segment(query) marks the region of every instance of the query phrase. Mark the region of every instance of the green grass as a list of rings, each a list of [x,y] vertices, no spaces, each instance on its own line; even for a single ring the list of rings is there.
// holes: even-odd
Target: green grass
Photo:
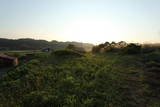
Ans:
[[[13,70],[5,74],[0,79],[0,106],[15,107],[21,106],[28,107],[50,107],[54,106],[77,107],[137,107],[159,107],[160,103],[159,97],[160,93],[157,88],[156,90],[152,85],[156,83],[158,84],[159,79],[157,78],[155,73],[149,73],[145,71],[145,64],[142,55],[123,55],[114,53],[102,54],[95,54],[87,53],[80,57],[58,57],[53,54],[47,53],[37,53],[35,58],[25,63],[20,65]]]
[[[21,50],[23,51],[12,50],[10,51],[0,51],[0,53],[4,53],[8,55],[14,56],[18,57],[16,56],[21,56],[25,55],[29,53],[44,53],[39,50],[23,50],[25,51]]]

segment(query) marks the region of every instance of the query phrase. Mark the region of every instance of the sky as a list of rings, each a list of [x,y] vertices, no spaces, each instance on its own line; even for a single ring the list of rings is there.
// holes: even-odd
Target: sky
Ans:
[[[120,41],[147,43],[149,42],[154,43],[160,42],[160,0],[0,0],[0,38],[10,38],[14,39],[21,38],[25,38],[44,39],[49,41],[53,40],[64,41],[73,41],[94,43],[96,44],[108,41],[110,42],[113,41],[117,42]]]

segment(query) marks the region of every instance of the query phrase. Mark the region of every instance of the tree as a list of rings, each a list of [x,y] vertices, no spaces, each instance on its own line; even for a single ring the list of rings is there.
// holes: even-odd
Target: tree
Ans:
[[[99,46],[95,46],[92,48],[92,52],[95,53],[99,53],[101,48]]]
[[[76,48],[75,45],[71,44],[70,43],[67,47],[67,49],[71,49],[74,50]]]
[[[117,43],[117,44],[119,48],[123,48],[127,46],[127,43],[125,41],[121,41]]]

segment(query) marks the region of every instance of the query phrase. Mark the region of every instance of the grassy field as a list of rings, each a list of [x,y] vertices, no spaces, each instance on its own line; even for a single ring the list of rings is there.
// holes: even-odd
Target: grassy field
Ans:
[[[157,72],[152,72],[149,66],[154,66],[160,64],[156,59],[160,57],[160,52],[150,54],[126,55],[115,53],[99,54],[95,54],[87,53],[82,56],[76,56],[72,55],[66,56],[57,56],[52,52],[50,53],[36,53],[36,57],[26,62],[21,64],[3,75],[0,79],[0,107],[16,107],[20,106],[25,107],[53,107],[57,106],[74,107],[160,107],[160,89],[159,76],[160,72],[158,67],[154,69],[158,69]],[[154,60],[154,55],[156,57]]]

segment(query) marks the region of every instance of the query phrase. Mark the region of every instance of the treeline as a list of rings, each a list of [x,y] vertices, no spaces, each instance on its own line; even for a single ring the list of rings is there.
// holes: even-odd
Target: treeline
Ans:
[[[160,44],[145,44],[131,43],[127,43],[123,41],[117,43],[115,42],[110,42],[112,43],[107,42],[97,45],[92,48],[92,52],[95,53],[102,53],[113,52],[117,52],[127,54],[135,54],[144,53],[148,53],[158,50],[160,50]]]
[[[0,38],[0,50],[37,50],[45,48],[61,49],[67,48],[66,47],[70,44],[72,44],[76,46],[77,47],[83,48],[88,51],[90,51],[92,49],[93,45],[88,43],[72,42],[62,42],[56,41],[54,40],[50,42],[45,40],[37,40],[28,38],[24,39],[8,39]]]

